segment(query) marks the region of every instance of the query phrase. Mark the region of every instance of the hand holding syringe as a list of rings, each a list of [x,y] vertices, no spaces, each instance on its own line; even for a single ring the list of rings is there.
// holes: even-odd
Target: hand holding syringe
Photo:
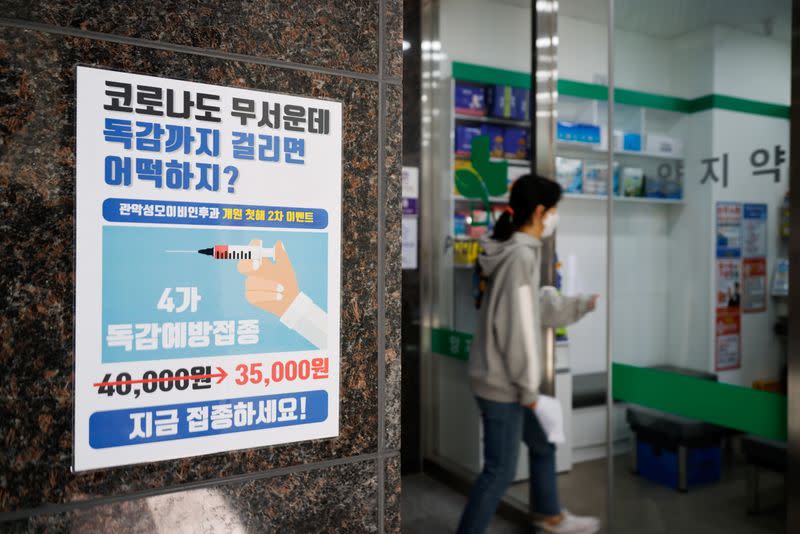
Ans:
[[[273,248],[264,248],[261,240],[252,240],[248,246],[228,245],[220,245],[195,251],[167,251],[172,252],[199,253],[220,260],[233,259],[238,260],[237,268],[240,273],[246,276],[245,289],[245,297],[249,303],[278,317],[284,325],[293,330],[321,349],[327,347],[327,314],[306,295],[300,291],[293,266],[281,241],[277,241]]]

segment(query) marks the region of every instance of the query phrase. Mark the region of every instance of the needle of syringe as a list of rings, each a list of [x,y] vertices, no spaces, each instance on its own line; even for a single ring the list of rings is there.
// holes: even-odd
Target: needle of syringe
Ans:
[[[197,253],[197,251],[193,250],[167,250],[164,252],[173,253]]]

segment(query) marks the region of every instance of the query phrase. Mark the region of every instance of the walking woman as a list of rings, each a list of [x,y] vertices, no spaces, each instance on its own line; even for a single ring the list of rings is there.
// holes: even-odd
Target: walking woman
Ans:
[[[472,489],[458,528],[458,534],[485,532],[503,495],[515,475],[520,440],[524,440],[529,449],[530,467],[530,494],[536,513],[536,526],[541,532],[564,534],[594,534],[601,526],[596,518],[575,516],[560,507],[555,467],[555,447],[548,439],[535,413],[543,365],[542,327],[561,327],[575,322],[595,307],[597,296],[563,297],[552,287],[540,288],[541,240],[554,234],[558,219],[557,206],[562,194],[561,188],[556,182],[537,176],[526,175],[516,180],[511,189],[509,210],[500,217],[491,236],[482,240],[483,251],[478,260],[482,273],[489,279],[481,304],[479,325],[472,344],[469,365],[471,388],[477,399],[483,424],[484,466]]]

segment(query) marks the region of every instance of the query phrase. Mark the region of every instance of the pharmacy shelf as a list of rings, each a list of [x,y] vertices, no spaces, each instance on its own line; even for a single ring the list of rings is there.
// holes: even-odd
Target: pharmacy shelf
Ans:
[[[491,157],[489,161],[496,162],[501,162],[506,161],[510,166],[523,167],[531,167],[531,161],[527,160],[515,159],[511,159]],[[461,161],[470,161],[470,157],[465,155],[456,154],[454,159]]]
[[[613,198],[615,203],[630,203],[651,204],[674,205],[680,205],[684,204],[684,199],[678,199],[655,198],[641,197],[634,197],[614,196]],[[573,200],[598,201],[606,201],[608,196],[604,195],[573,193],[565,193],[563,196],[564,199]]]
[[[467,198],[461,195],[453,194],[453,199],[458,202],[480,203],[482,201],[479,199]],[[509,199],[508,195],[501,196],[494,196],[490,197],[490,201],[494,203],[508,203]]]
[[[463,114],[455,114],[455,119],[458,121],[493,124],[526,128],[532,127],[530,121],[519,120],[500,118],[489,116],[475,116]]]
[[[602,148],[597,145],[588,143],[564,141],[560,141],[556,143],[557,149],[569,151],[577,151],[589,153],[596,155],[606,155],[606,149]],[[672,155],[657,153],[640,151],[620,150],[615,150],[613,154],[621,156],[628,156],[651,159],[674,160],[682,160],[685,158],[681,155]]]
[[[684,205],[684,199],[649,198],[647,197],[635,197],[613,196],[615,203],[648,204],[673,205]],[[606,195],[587,194],[577,193],[565,193],[562,199],[569,200],[594,201],[604,201],[607,199]],[[460,195],[453,195],[453,199],[457,202],[462,202],[477,203],[482,202],[478,199],[472,199],[464,197]],[[490,197],[491,203],[508,203],[508,195]]]

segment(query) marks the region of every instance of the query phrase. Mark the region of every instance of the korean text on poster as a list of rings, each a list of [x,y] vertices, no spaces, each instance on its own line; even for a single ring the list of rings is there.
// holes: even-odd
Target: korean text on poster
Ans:
[[[341,223],[342,109],[338,102],[90,68],[77,67],[76,218],[76,307],[74,469],[78,471],[337,436],[339,421],[339,364]]]

